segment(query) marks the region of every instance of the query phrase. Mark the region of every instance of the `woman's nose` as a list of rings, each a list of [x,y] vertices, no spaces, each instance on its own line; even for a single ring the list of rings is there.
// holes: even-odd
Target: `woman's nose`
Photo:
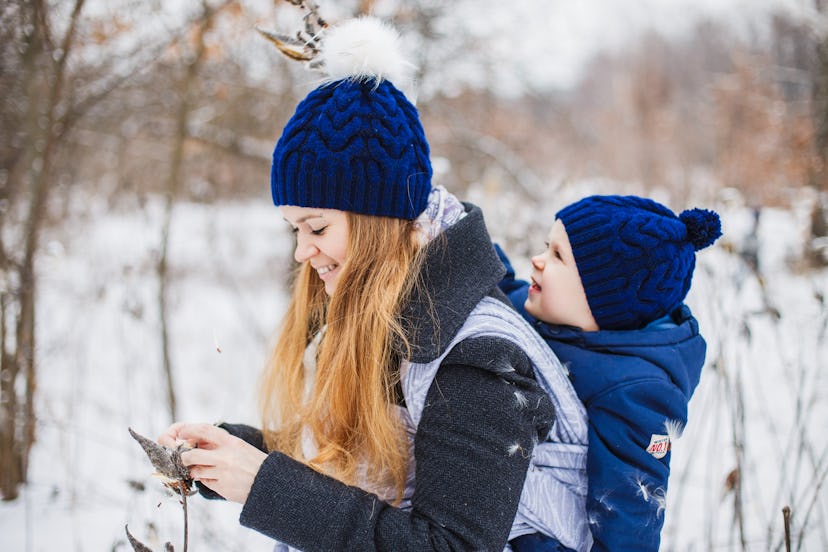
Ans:
[[[318,253],[318,248],[308,240],[298,236],[294,254],[295,260],[299,263],[304,263]]]

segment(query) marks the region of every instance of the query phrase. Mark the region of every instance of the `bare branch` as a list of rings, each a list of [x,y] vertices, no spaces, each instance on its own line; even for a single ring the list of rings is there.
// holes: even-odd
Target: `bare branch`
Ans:
[[[143,436],[128,428],[130,435],[141,445],[153,466],[158,472],[165,485],[177,493],[192,494],[193,481],[190,477],[189,471],[183,464],[180,457],[180,452],[189,448],[169,449]]]
[[[290,59],[298,61],[311,61],[317,55],[318,51],[313,44],[286,35],[272,32],[257,27],[256,29],[262,36],[275,45],[281,53]]]
[[[321,50],[322,33],[328,26],[327,22],[318,14],[319,6],[315,0],[286,0],[291,4],[301,8],[306,11],[304,18],[304,29],[296,32],[295,38],[281,33],[272,32],[257,28],[258,32],[265,38],[276,46],[281,53],[292,60],[308,62],[310,68],[315,69],[319,66],[313,62]]]
[[[135,538],[130,532],[127,525],[125,525],[125,531],[129,542],[135,552],[152,552],[152,550]]]
[[[189,450],[189,447],[181,446],[176,449],[169,449],[147,438],[128,428],[129,433],[141,446],[147,455],[150,461],[157,471],[156,474],[165,486],[180,495],[183,508],[184,522],[184,537],[183,552],[187,552],[189,528],[188,517],[187,496],[196,492],[193,488],[193,481],[189,474],[189,470],[182,463],[180,453],[185,450]],[[128,540],[136,552],[153,552],[147,547],[130,534],[128,527],[125,527]],[[168,541],[165,545],[165,552],[174,552],[173,546]]]

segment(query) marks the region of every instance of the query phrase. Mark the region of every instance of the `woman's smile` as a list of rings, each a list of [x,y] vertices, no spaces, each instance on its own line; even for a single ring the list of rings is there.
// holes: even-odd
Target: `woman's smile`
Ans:
[[[331,278],[335,276],[334,272],[339,268],[339,264],[331,264],[316,268],[317,272],[319,276],[323,281]]]
[[[294,258],[298,263],[308,263],[324,283],[326,294],[332,295],[336,287],[337,280],[347,259],[348,239],[348,225],[346,212],[337,210],[284,205],[279,207],[284,218],[290,225],[296,238]]]

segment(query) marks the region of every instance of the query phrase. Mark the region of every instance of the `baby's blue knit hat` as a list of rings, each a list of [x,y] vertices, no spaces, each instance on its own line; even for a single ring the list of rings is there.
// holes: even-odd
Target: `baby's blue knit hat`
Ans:
[[[272,198],[275,204],[338,209],[364,214],[414,220],[425,208],[431,188],[432,171],[427,141],[415,107],[390,79],[408,82],[406,72],[410,66],[401,56],[396,31],[374,18],[362,18],[349,21],[328,31],[324,39],[321,56],[329,80],[308,94],[287,124],[274,150],[271,177]]]
[[[666,207],[652,200],[634,196],[590,196],[572,204],[559,211],[555,216],[564,224],[592,314],[601,330],[625,330],[638,329],[669,313],[683,301],[689,290],[695,265],[695,252],[712,244],[722,234],[719,215],[710,210],[694,209],[683,211],[678,217]]]

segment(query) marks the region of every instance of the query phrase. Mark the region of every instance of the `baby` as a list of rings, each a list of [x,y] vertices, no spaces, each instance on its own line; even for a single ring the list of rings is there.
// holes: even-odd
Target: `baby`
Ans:
[[[685,210],[678,216],[656,201],[636,196],[590,196],[557,212],[544,252],[532,258],[531,282],[517,280],[507,257],[497,248],[508,273],[499,285],[517,309],[529,320],[569,371],[574,387],[587,410],[589,427],[587,512],[594,541],[593,550],[658,551],[668,482],[671,440],[680,434],[687,420],[687,405],[698,382],[707,346],[700,334],[697,321],[683,301],[689,290],[695,265],[695,252],[712,244],[722,233],[717,213],[700,209]],[[512,545],[517,550],[555,550],[552,538],[535,533]]]

